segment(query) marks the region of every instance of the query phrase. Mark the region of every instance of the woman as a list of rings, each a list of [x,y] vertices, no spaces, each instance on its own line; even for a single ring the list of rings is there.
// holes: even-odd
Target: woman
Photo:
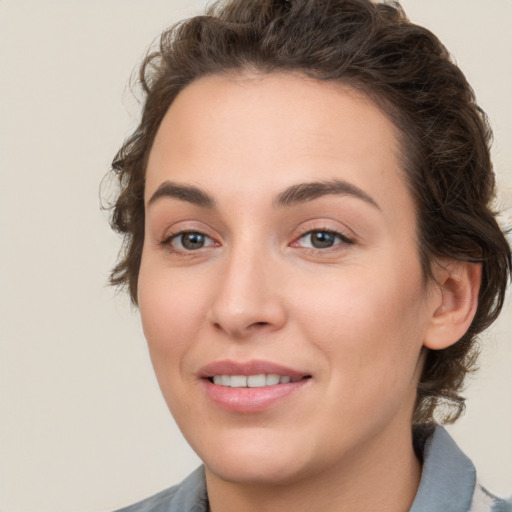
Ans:
[[[124,510],[128,511],[371,510],[510,510],[510,504],[491,495],[476,483],[474,467],[438,423],[454,421],[464,408],[459,389],[475,358],[475,337],[498,317],[510,271],[510,250],[492,209],[495,187],[489,153],[490,129],[464,77],[434,34],[409,22],[399,6],[360,0],[235,0],[214,6],[205,16],[194,18],[162,34],[160,50],[146,58],[140,74],[147,97],[140,125],[113,162],[122,187],[113,211],[113,227],[125,235],[125,252],[112,274],[112,284],[127,285],[133,302],[139,306],[153,364],[165,400],[187,440],[205,464],[181,484]]]

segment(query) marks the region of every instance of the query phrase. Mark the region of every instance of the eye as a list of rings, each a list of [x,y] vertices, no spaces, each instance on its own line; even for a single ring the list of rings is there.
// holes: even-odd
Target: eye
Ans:
[[[192,251],[213,245],[215,243],[211,238],[204,234],[199,232],[182,232],[168,236],[161,244],[169,246],[174,250],[181,251]]]
[[[330,230],[312,230],[301,236],[296,243],[302,247],[316,249],[328,249],[340,244],[345,243],[350,244],[354,242],[342,234],[338,232]]]

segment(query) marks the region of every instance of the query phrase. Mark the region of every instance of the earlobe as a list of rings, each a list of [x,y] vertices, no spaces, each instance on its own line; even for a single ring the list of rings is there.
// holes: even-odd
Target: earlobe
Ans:
[[[481,281],[481,264],[450,260],[449,262],[439,263],[435,272],[436,301],[432,307],[432,313],[424,340],[424,346],[433,350],[438,350],[446,348],[454,344],[464,335],[471,324],[477,309],[479,292]]]

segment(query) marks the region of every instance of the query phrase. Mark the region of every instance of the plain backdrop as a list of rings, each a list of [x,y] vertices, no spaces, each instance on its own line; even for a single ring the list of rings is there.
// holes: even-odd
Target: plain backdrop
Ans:
[[[200,11],[204,0],[0,0],[0,298],[0,511],[9,512],[108,511],[147,496],[182,479],[200,462],[183,440],[168,413],[152,371],[136,310],[131,309],[127,298],[106,287],[108,272],[115,260],[120,241],[109,229],[106,213],[100,210],[99,186],[119,145],[136,125],[139,107],[127,87],[128,79],[153,39],[172,22]],[[403,0],[403,4],[412,20],[430,28],[444,41],[473,85],[479,101],[490,116],[495,132],[494,159],[500,185],[500,199],[506,217],[512,202],[512,0]],[[482,342],[481,371],[469,386],[467,414],[451,431],[478,467],[481,481],[499,494],[512,493],[512,345],[510,338],[512,311],[509,303],[500,320]]]

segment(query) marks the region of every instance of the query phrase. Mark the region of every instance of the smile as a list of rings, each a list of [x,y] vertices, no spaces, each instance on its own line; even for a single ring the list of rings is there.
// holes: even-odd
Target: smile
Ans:
[[[210,363],[202,367],[197,373],[203,390],[209,401],[222,409],[239,414],[250,414],[264,412],[274,407],[311,386],[314,379],[312,373],[263,360],[252,360],[243,362],[230,360],[218,360]]]
[[[233,388],[257,388],[271,386],[293,382],[300,380],[299,378],[292,378],[291,376],[274,374],[258,374],[256,375],[214,375],[211,381],[217,385]]]

